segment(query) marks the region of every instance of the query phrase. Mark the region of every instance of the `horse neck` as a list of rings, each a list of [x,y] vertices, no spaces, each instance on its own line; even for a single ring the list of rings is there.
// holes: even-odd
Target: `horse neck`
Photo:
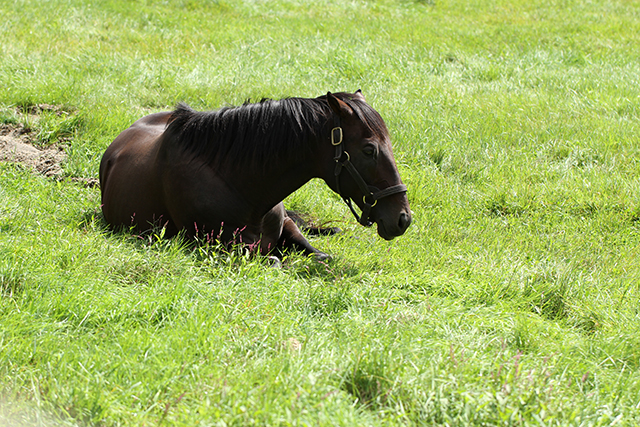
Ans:
[[[325,145],[322,141],[312,141],[314,149],[306,155],[298,159],[290,158],[283,161],[267,165],[263,168],[255,168],[242,171],[242,176],[236,183],[236,188],[244,194],[250,204],[256,207],[257,211],[267,211],[308,182],[311,178],[322,177],[326,168],[326,164],[332,163],[332,148],[329,142]]]

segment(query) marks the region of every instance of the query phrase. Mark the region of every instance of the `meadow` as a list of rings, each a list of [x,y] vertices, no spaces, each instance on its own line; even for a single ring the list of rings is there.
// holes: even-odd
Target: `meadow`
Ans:
[[[0,424],[10,426],[356,426],[640,426],[640,4],[624,0],[494,1],[430,0],[208,0],[158,1],[17,0],[0,2],[0,125],[27,130],[37,147],[59,145],[68,155],[59,179],[47,178],[20,164],[0,161]],[[319,95],[360,89],[390,128],[396,160],[413,209],[413,222],[406,234],[388,243],[355,222],[339,197],[322,182],[312,181],[286,199],[286,206],[344,231],[336,236],[311,238],[313,245],[334,257],[324,264],[292,253],[279,268],[272,268],[264,258],[158,236],[110,232],[101,216],[99,188],[82,185],[84,180],[97,178],[100,156],[113,139],[139,117],[186,102],[196,109],[213,109],[253,99]]]

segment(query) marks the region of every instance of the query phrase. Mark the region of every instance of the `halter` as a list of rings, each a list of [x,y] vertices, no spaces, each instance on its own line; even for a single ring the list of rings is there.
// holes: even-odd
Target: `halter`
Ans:
[[[403,184],[394,185],[381,190],[374,186],[368,186],[355,167],[350,161],[350,157],[348,152],[344,150],[343,139],[343,131],[340,125],[340,118],[335,114],[334,122],[334,126],[331,131],[331,143],[335,148],[335,154],[334,158],[336,165],[334,173],[336,180],[336,186],[338,194],[342,197],[356,219],[362,225],[368,227],[373,224],[369,219],[371,209],[376,205],[378,200],[394,194],[406,192],[408,188]],[[362,214],[359,216],[353,206],[351,198],[343,195],[340,189],[340,175],[344,167],[347,170],[358,186],[363,195],[364,208],[362,210]]]

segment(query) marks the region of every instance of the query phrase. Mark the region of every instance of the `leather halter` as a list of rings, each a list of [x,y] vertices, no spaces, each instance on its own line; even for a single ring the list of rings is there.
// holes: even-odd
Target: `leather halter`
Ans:
[[[372,208],[376,205],[378,200],[391,195],[399,193],[403,193],[407,191],[407,187],[403,184],[394,185],[381,190],[376,187],[367,184],[350,160],[349,153],[344,149],[343,140],[343,131],[340,125],[340,118],[336,115],[334,118],[334,126],[331,131],[331,143],[335,148],[335,154],[334,158],[336,165],[334,173],[336,180],[336,186],[338,194],[342,197],[356,219],[362,225],[368,227],[374,224],[369,219]],[[343,169],[347,170],[358,186],[363,195],[363,199],[364,207],[361,215],[358,215],[352,204],[351,197],[343,195],[340,189],[340,175]]]

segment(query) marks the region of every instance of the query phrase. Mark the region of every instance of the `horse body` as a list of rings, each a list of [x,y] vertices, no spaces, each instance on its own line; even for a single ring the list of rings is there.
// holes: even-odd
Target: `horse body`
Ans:
[[[157,225],[164,219],[169,232],[177,232],[173,221],[166,222],[169,217],[167,209],[163,202],[164,197],[161,185],[161,165],[158,161],[159,150],[161,146],[160,141],[171,113],[156,113],[137,120],[132,126],[121,133],[108,148],[102,158],[100,166],[100,180],[102,196],[102,208],[105,219],[111,226],[137,226],[143,231],[153,225]]]
[[[354,94],[337,94],[311,99],[292,98],[279,101],[268,101],[210,112],[196,112],[183,105],[173,112],[157,113],[142,118],[118,136],[105,152],[100,166],[103,212],[107,222],[114,227],[133,227],[142,231],[158,226],[165,227],[167,237],[184,230],[188,238],[204,233],[223,242],[235,241],[257,246],[263,255],[275,249],[293,248],[322,258],[327,256],[311,246],[285,211],[282,200],[311,179],[318,176],[344,197],[352,198],[359,207],[367,203],[355,180],[346,178],[337,179],[330,135],[337,119],[341,121],[345,144],[351,154],[351,161],[366,182],[384,188],[401,182],[394,163],[387,131],[381,119],[368,124],[364,114],[373,111],[358,91]],[[371,219],[378,223],[378,234],[387,239],[402,234],[410,222],[410,212],[404,190],[380,200],[371,211]]]

